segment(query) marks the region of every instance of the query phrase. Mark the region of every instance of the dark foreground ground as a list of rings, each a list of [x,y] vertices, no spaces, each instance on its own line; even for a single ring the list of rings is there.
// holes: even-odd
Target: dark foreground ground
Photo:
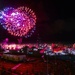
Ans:
[[[75,75],[75,65],[74,61],[66,60],[59,59],[55,58],[56,59],[51,58],[51,60],[48,56],[48,58],[44,60],[41,58],[32,57],[28,57],[29,61],[21,62],[14,62],[8,61],[1,59],[0,60],[0,75]],[[19,67],[16,67],[17,66]]]

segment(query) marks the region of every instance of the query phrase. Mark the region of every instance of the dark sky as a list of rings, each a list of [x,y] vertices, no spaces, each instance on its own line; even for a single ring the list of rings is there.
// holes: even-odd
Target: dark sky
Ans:
[[[27,40],[31,40],[35,39],[36,40],[39,33],[40,40],[42,41],[53,42],[57,41],[58,42],[74,42],[75,40],[75,1],[73,0],[55,0],[57,1],[53,0],[2,0],[2,1],[0,0],[0,10],[6,7],[7,7],[11,6],[16,8],[20,6],[27,6],[35,11],[37,17],[36,30],[33,35],[29,38],[27,39],[23,38],[25,42]],[[9,34],[0,26],[0,31],[1,29],[0,33],[1,37],[0,35],[1,40],[0,38],[1,41],[7,37],[11,40],[13,39],[13,41],[16,41],[17,37],[14,37]]]

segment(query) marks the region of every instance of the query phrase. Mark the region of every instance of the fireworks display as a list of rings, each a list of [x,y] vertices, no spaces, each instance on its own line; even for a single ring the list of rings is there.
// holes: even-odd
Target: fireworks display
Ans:
[[[25,6],[21,7],[20,7],[16,9],[12,8],[13,7],[6,8],[2,11],[0,11],[0,21],[1,25],[5,28],[3,29],[7,29],[8,33],[10,33],[10,34],[15,36],[19,36],[22,37],[20,36],[30,37],[33,32],[34,32],[35,28],[36,20],[36,16],[34,12],[30,9],[27,7],[23,7]]]

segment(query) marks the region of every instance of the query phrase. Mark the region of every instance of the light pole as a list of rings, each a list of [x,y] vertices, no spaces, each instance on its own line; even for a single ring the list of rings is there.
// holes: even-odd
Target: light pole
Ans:
[[[48,52],[47,55],[47,75],[49,75],[48,72]]]

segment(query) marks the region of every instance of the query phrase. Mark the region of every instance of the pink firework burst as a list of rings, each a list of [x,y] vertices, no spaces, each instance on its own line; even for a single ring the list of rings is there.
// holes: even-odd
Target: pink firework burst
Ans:
[[[3,19],[5,22],[4,21],[5,25],[6,30],[7,28],[8,33],[10,33],[12,35],[17,36],[21,36],[19,37],[24,36],[30,35],[29,34],[31,30],[31,34],[32,33],[32,29],[33,30],[36,23],[36,16],[34,12],[30,9],[26,7],[22,6],[24,7],[20,7],[11,11],[10,9],[5,12],[2,12],[2,14],[4,18]]]

